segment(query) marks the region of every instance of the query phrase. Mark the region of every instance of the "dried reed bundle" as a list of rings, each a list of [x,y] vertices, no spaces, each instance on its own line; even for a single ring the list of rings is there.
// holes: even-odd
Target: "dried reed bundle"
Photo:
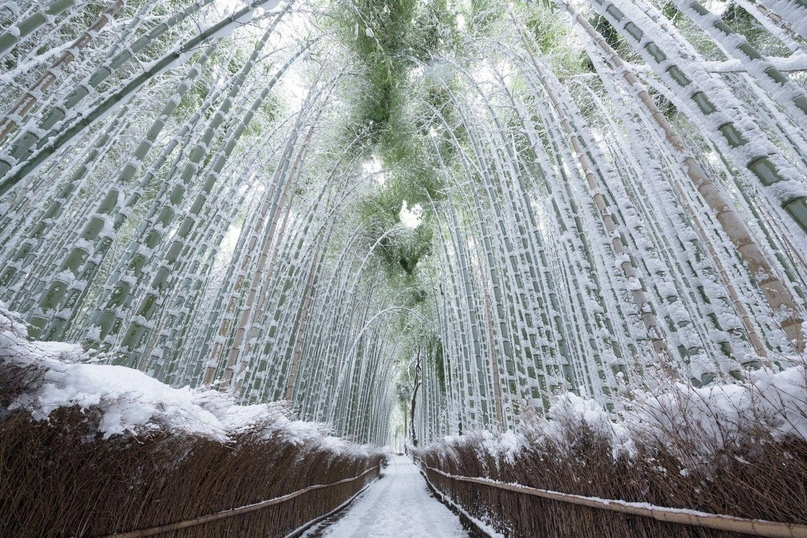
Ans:
[[[711,437],[695,422],[686,427],[667,431],[654,430],[652,435],[635,435],[632,441],[632,454],[628,454],[615,446],[613,437],[583,421],[572,420],[560,424],[561,436],[538,435],[535,431],[524,436],[524,447],[509,453],[490,450],[491,439],[484,435],[467,435],[459,442],[437,444],[415,451],[427,465],[453,475],[485,478],[537,488],[604,499],[615,499],[745,518],[807,525],[807,442],[797,436],[776,436],[768,422],[753,416],[745,417],[741,426],[725,424],[724,419],[716,415],[708,418],[718,425]],[[734,533],[662,522],[647,518],[565,503],[473,483],[464,483],[427,470],[427,476],[435,487],[473,516],[492,525],[507,536],[587,536],[610,537],[639,536],[665,537],[688,536],[742,536]]]
[[[48,421],[34,421],[26,410],[10,411],[0,422],[0,535],[22,537],[101,536],[161,526],[275,498],[317,484],[328,484],[356,476],[381,463],[383,455],[353,451],[333,451],[314,441],[291,440],[281,433],[273,434],[257,430],[237,434],[226,443],[202,437],[159,430],[138,435],[124,434],[105,439],[97,432],[99,413],[66,406],[52,412]],[[378,475],[372,471],[359,480],[308,492],[281,504],[168,534],[176,537],[253,536],[284,536],[311,520],[336,508]],[[36,371],[5,369],[0,373],[0,401],[11,401],[22,384],[36,382]]]

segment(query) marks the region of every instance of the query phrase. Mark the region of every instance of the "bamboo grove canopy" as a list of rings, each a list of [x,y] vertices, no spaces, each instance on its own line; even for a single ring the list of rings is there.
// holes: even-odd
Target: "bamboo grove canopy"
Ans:
[[[475,429],[518,429],[525,417],[545,414],[556,397],[573,392],[617,413],[635,390],[742,380],[749,368],[789,366],[804,350],[803,324],[807,266],[807,7],[801,0],[565,0],[500,2],[483,0],[57,0],[0,2],[0,301],[27,318],[31,338],[81,342],[99,362],[131,366],[172,385],[212,386],[248,402],[285,400],[300,418],[327,422],[343,437],[384,444],[408,420],[415,440]]]

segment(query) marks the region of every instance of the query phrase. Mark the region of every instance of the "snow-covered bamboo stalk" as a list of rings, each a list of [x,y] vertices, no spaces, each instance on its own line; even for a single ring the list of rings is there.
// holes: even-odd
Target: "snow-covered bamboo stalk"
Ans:
[[[78,38],[72,44],[26,92],[23,96],[5,115],[0,121],[0,143],[14,130],[21,125],[24,117],[39,100],[44,92],[57,80],[63,71],[91,41],[96,34],[113,19],[114,15],[124,6],[123,0],[114,0],[102,13],[96,21]],[[11,156],[17,156],[13,151]]]
[[[646,226],[654,230],[654,235],[661,244],[667,243],[669,247],[658,251],[681,277],[672,278],[669,283],[657,282],[655,287],[661,295],[673,293],[690,309],[697,308],[690,326],[699,333],[701,345],[711,348],[711,343],[718,344],[722,355],[732,354],[743,363],[749,360],[745,342],[749,338],[756,356],[765,357],[766,350],[738,292],[738,287],[728,273],[727,265],[734,273],[745,274],[745,269],[731,258],[726,261],[717,253],[736,250],[723,232],[717,219],[696,190],[688,187],[691,182],[678,162],[678,154],[667,141],[662,131],[658,131],[642,102],[620,91],[622,75],[607,66],[602,51],[585,36],[581,39],[600,77],[608,81],[606,87],[625,127],[628,139],[617,156],[645,155],[636,161],[641,164],[641,177],[625,185],[636,199],[646,198],[651,204],[638,204],[637,208],[644,216]],[[697,318],[711,321],[714,330],[708,338],[703,337],[703,324],[697,322]],[[696,283],[698,294],[687,293],[687,282]],[[599,99],[590,88],[585,91],[595,101]],[[609,131],[617,135],[623,131],[614,125]],[[674,315],[676,324],[681,322],[675,309],[667,316]],[[614,124],[611,115],[603,114],[610,124]],[[676,255],[665,255],[672,248]]]
[[[718,16],[711,12],[697,0],[676,0],[677,7],[694,21],[730,54],[741,61],[747,72],[752,75],[776,102],[784,106],[803,131],[807,131],[807,92],[778,69],[742,36],[736,32]]]
[[[328,237],[323,235],[318,238],[315,254],[312,260],[312,266],[309,270],[309,276],[305,288],[295,337],[291,365],[290,363],[284,394],[285,401],[293,402],[295,397],[294,393],[302,356],[303,340],[308,326],[309,314],[313,292],[321,269],[325,253],[325,246],[328,241]],[[327,213],[327,203],[325,211]]]
[[[759,286],[774,313],[784,315],[781,324],[788,338],[797,349],[804,349],[804,343],[801,329],[802,321],[798,306],[789,290],[776,275],[776,272],[750,234],[731,204],[704,172],[641,84],[599,33],[569,3],[561,3],[573,18],[605,53],[609,62],[631,88],[635,88],[638,97],[646,107],[657,124],[664,132],[668,141],[681,156],[682,164],[697,190],[716,214],[724,230],[748,264],[750,272],[757,278]],[[717,114],[718,110],[703,91],[683,90],[692,83],[675,63],[667,62],[667,56],[649,37],[615,7],[608,12],[608,0],[602,0],[603,6],[600,10],[632,43],[645,43],[641,49],[651,65],[660,70],[663,64],[669,67],[661,76],[688,94],[688,98],[703,115]],[[773,184],[784,180],[781,176],[768,176],[774,164],[766,155],[746,162],[754,174],[760,174]],[[740,135],[730,120],[718,129],[729,141],[733,140],[739,147],[748,144],[748,140]],[[794,210],[804,204],[804,195],[791,200]],[[803,225],[807,231],[807,205]]]
[[[807,8],[804,3],[798,0],[759,0],[760,5],[773,13],[787,24],[787,28],[791,31],[795,33],[803,39],[807,40]]]
[[[51,293],[53,310],[60,312],[60,316],[47,321],[45,326],[41,326],[41,321],[34,323],[45,339],[58,339],[66,331],[88,288],[116,235],[125,221],[127,214],[139,199],[138,195],[126,198],[123,191],[133,179],[160,134],[176,108],[192,85],[215,46],[211,46],[202,55],[165,105],[130,158],[85,225],[80,235],[80,244],[76,246],[61,267],[61,271],[69,270],[81,282],[82,292],[73,287],[69,293],[62,289],[61,293]],[[72,312],[65,318],[65,308]],[[106,228],[112,228],[105,233],[100,233]]]
[[[308,97],[301,108],[307,113],[314,112],[314,117],[310,119],[310,125],[300,145],[296,150],[297,154],[289,169],[282,171],[275,184],[277,196],[274,201],[274,205],[278,210],[286,206],[285,216],[280,220],[281,212],[275,211],[266,230],[263,234],[263,245],[253,273],[253,278],[245,301],[241,308],[241,319],[235,333],[220,386],[227,388],[233,376],[240,376],[247,365],[252,349],[251,341],[258,335],[255,320],[262,316],[266,296],[257,289],[263,281],[271,280],[275,268],[280,247],[288,223],[294,195],[293,189],[299,181],[304,161],[311,145],[311,140],[324,110],[330,99],[332,90],[341,76],[337,76],[332,82],[329,90],[324,96],[316,95]],[[294,142],[303,126],[299,124],[292,129],[293,136],[289,141]],[[268,256],[268,251],[274,240],[276,244],[272,257]],[[240,387],[240,381],[236,381],[233,390],[237,392]],[[279,169],[286,167],[290,162],[286,162]],[[281,224],[278,231],[279,219]]]
[[[23,19],[6,28],[0,36],[0,59],[10,53],[17,44],[40,27],[51,21],[76,4],[76,0],[54,0],[46,5],[44,8],[29,15]]]
[[[595,204],[600,214],[607,233],[611,239],[611,245],[623,273],[628,282],[629,288],[653,346],[661,362],[662,371],[671,379],[677,379],[678,375],[674,369],[663,331],[659,325],[653,308],[636,271],[626,245],[618,233],[606,201],[602,194],[589,155],[584,149],[575,130],[569,121],[550,80],[545,70],[531,51],[529,44],[522,34],[522,39],[537,74],[542,81],[547,95],[560,121],[570,140],[589,187],[593,195]]]
[[[693,118],[697,119],[702,127],[721,144],[726,153],[743,169],[748,171],[759,183],[761,191],[786,212],[801,229],[801,234],[807,234],[807,190],[802,181],[803,176],[780,153],[753,122],[743,121],[746,116],[741,105],[696,63],[687,63],[676,51],[675,40],[654,21],[637,13],[636,9],[621,0],[592,0],[593,7],[611,23],[614,27],[648,63],[656,73],[686,104]]]
[[[203,178],[199,183],[201,188],[190,207],[190,212],[184,219],[170,246],[165,251],[165,259],[155,271],[148,290],[140,301],[136,316],[139,321],[129,328],[121,344],[133,350],[148,329],[142,320],[147,311],[149,317],[154,314],[159,300],[159,292],[169,281],[171,272],[169,268],[178,260],[188,235],[192,231],[194,222],[200,213],[224,166],[254,114],[254,110],[266,96],[268,89],[259,98],[252,108],[220,143],[215,149],[209,148],[243,87],[247,75],[256,63],[268,36],[279,21],[279,15],[258,43],[249,59],[235,77],[229,92],[209,122],[201,138],[189,153],[189,157],[170,194],[170,205],[163,208],[156,220],[142,232],[147,248],[152,249],[158,246],[175,216],[175,208],[179,207],[199,170],[204,157],[209,154],[214,155]],[[142,279],[141,269],[135,269],[140,276],[135,278],[135,283],[129,282],[113,295],[117,304],[131,302],[134,284]],[[120,331],[120,325],[104,318],[109,317],[104,314],[95,323],[103,327],[101,337],[105,338],[112,332]],[[266,85],[271,88],[290,64],[287,62]]]
[[[68,143],[84,129],[105,115],[119,103],[128,99],[145,84],[156,76],[177,65],[205,41],[225,35],[249,19],[254,10],[270,1],[279,2],[279,0],[254,0],[253,3],[208,29],[203,31],[151,64],[139,74],[134,76],[123,85],[108,92],[88,110],[67,117],[67,111],[72,109],[96,86],[106,79],[112,71],[100,69],[83,85],[75,90],[60,107],[53,108],[38,128],[27,131],[16,139],[12,148],[0,156],[0,196],[43,163],[49,156]],[[283,16],[291,10],[294,1],[290,0],[276,16],[270,28],[274,28]],[[120,67],[132,56],[127,56],[115,69]],[[205,3],[211,0],[198,0]],[[147,45],[147,40],[141,48]]]

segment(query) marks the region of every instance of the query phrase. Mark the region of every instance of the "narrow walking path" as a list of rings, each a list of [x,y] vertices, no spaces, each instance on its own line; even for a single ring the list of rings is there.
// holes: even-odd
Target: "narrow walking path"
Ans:
[[[322,531],[322,536],[337,538],[407,537],[416,538],[444,538],[467,537],[468,533],[462,527],[458,517],[431,495],[416,466],[406,456],[392,456],[388,467],[383,472],[382,478],[361,495],[340,519]]]

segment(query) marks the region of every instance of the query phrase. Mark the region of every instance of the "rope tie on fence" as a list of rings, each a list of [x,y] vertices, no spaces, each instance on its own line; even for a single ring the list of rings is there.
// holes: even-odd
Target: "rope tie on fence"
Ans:
[[[314,490],[328,488],[358,480],[374,470],[379,469],[380,464],[367,469],[358,476],[341,480],[333,483],[312,485],[300,490],[275,498],[248,505],[221,511],[216,513],[156,527],[108,535],[102,538],[138,538],[157,535],[161,533],[183,529],[222,519],[228,518],[251,512],[288,501]]]
[[[607,499],[570,494],[549,490],[534,488],[518,484],[506,483],[484,478],[452,475],[431,467],[421,460],[416,459],[421,467],[451,480],[476,484],[567,503],[652,518],[664,522],[689,525],[774,538],[807,538],[807,525],[777,522],[708,513],[694,510],[654,506],[646,503]]]

